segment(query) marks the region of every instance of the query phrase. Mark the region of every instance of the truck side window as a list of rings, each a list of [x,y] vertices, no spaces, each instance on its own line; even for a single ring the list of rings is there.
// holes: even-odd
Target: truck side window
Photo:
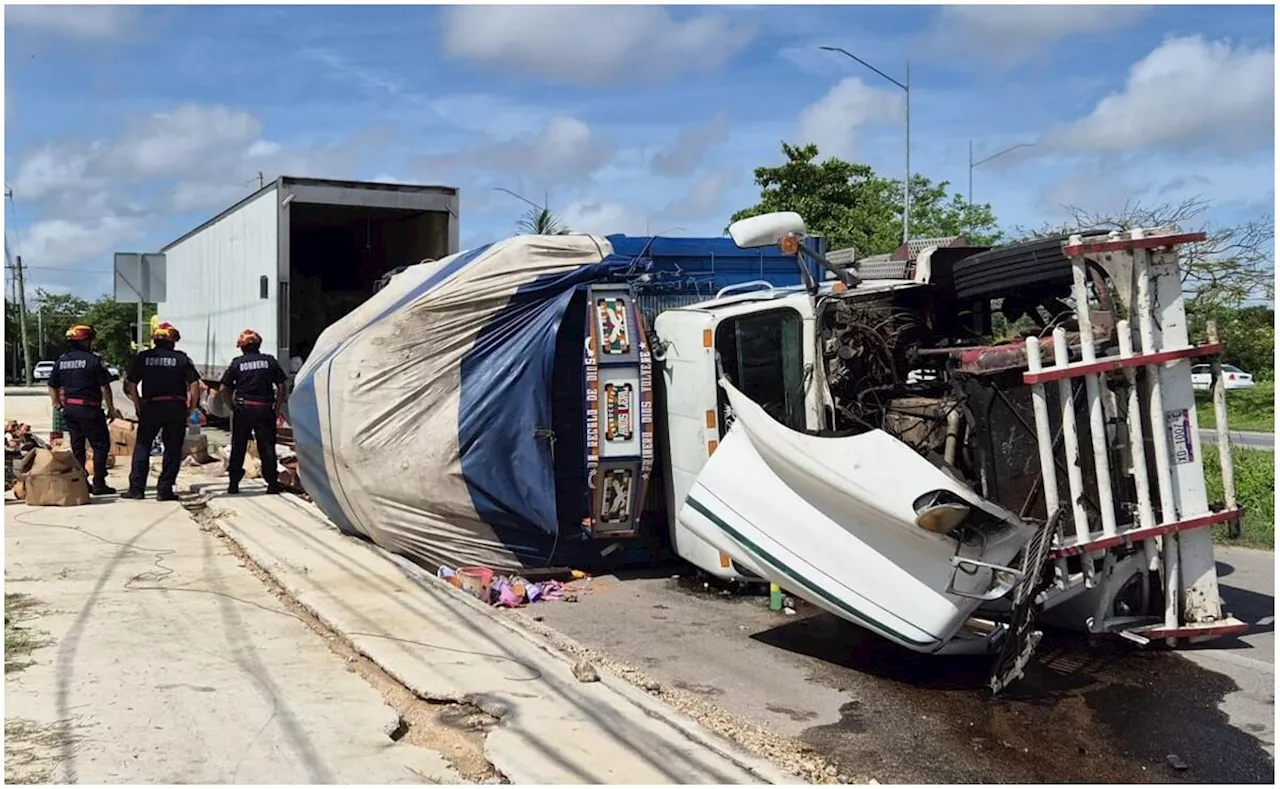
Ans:
[[[736,387],[778,421],[796,430],[805,430],[802,330],[801,316],[794,309],[778,309],[726,319],[717,327],[716,346],[725,374]],[[719,390],[720,412],[724,412],[726,401],[723,390]]]

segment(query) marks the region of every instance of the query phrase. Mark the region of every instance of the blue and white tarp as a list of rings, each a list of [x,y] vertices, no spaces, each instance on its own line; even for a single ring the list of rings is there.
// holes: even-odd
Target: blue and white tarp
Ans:
[[[576,287],[606,279],[625,265],[602,236],[521,236],[405,269],[368,301],[323,332],[296,379],[289,407],[303,485],[318,506],[345,532],[365,536],[378,545],[426,564],[480,565],[502,570],[546,565],[558,538],[554,466],[545,428],[552,424],[550,391],[557,332]]]

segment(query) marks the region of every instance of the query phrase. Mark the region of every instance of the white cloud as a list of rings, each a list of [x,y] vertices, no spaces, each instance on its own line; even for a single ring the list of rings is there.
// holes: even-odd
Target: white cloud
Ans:
[[[1048,217],[1062,218],[1062,206],[1077,206],[1096,213],[1114,213],[1132,202],[1147,205],[1175,204],[1187,199],[1203,199],[1216,209],[1234,206],[1251,215],[1271,213],[1274,165],[1270,150],[1238,158],[1225,158],[1210,150],[1194,153],[1172,153],[1155,150],[1130,154],[1055,154],[1045,158],[1044,163],[1054,176],[1043,185],[1036,207]],[[1020,192],[1026,184],[1019,179]]]
[[[528,182],[543,187],[583,184],[613,160],[616,150],[612,144],[597,137],[585,122],[575,117],[556,116],[548,119],[537,133],[496,141],[486,141],[456,153],[418,158],[418,169],[437,178],[441,176],[473,178],[477,172],[500,173],[507,179]]]
[[[100,267],[120,245],[155,242],[146,235],[158,227],[157,222],[175,214],[209,211],[226,207],[258,188],[260,171],[267,180],[279,174],[357,179],[364,152],[381,148],[385,138],[376,130],[306,147],[289,147],[261,137],[262,123],[247,111],[224,107],[190,104],[155,114],[112,139],[84,144],[57,141],[35,149],[18,163],[11,184],[27,218],[38,219],[19,233],[24,257],[36,267]]]
[[[726,141],[728,137],[727,123],[724,114],[720,112],[711,122],[683,129],[672,142],[657,153],[652,159],[651,166],[654,173],[667,176],[683,176],[695,171],[701,164],[709,152]]]
[[[871,88],[860,77],[850,77],[844,79],[819,100],[805,108],[800,114],[797,131],[801,142],[817,144],[822,158],[833,156],[848,160],[857,160],[857,133],[862,126],[873,123],[900,122],[904,116],[905,104],[904,96],[896,90],[888,92]]]
[[[114,216],[106,216],[96,220],[76,221],[58,218],[36,222],[22,231],[21,238],[24,259],[38,268],[70,268],[94,263],[93,268],[109,267],[111,251],[122,244],[137,240],[142,235],[143,225],[140,219]]]
[[[128,176],[145,178],[182,172],[209,155],[255,138],[263,128],[259,120],[245,110],[195,104],[186,104],[171,111],[154,113],[145,124],[140,124],[125,134],[108,152],[108,161],[120,173]]]
[[[646,215],[631,207],[615,201],[588,199],[572,202],[559,213],[565,224],[576,232],[605,235],[614,234],[641,235],[645,233],[649,225]]]
[[[549,114],[545,106],[526,105],[507,98],[483,93],[448,95],[433,99],[427,105],[440,119],[458,128],[494,135],[504,135],[532,133],[538,130]]]
[[[39,201],[75,183],[85,184],[93,150],[82,152],[51,144],[46,144],[22,161],[11,183],[14,194],[23,200]]]
[[[257,140],[251,144],[245,153],[246,156],[252,158],[266,158],[274,156],[278,154],[283,150],[283,146],[278,142],[267,140]]]
[[[53,33],[70,38],[85,40],[107,40],[119,38],[127,32],[136,15],[137,9],[125,6],[35,5],[8,5],[5,9],[5,24]]]
[[[1059,42],[1074,36],[1107,33],[1135,23],[1151,9],[1144,6],[1073,5],[1001,5],[997,6],[957,5],[942,8],[928,37],[932,51],[945,55],[960,54],[993,63],[1008,66],[1044,53]]]
[[[571,84],[595,85],[634,81],[658,81],[679,75],[718,70],[735,57],[755,37],[753,25],[736,23],[727,15],[718,12],[702,13],[678,22],[667,8],[650,6],[458,6],[444,10],[441,44],[447,56],[502,66],[511,71]]]
[[[671,203],[663,213],[663,217],[670,217],[673,221],[686,220],[701,220],[715,217],[721,214],[727,219],[728,213],[722,210],[729,193],[738,183],[740,174],[738,170],[726,168],[708,174],[694,182],[686,193]]]
[[[1186,149],[1203,146],[1239,152],[1271,148],[1274,135],[1274,49],[1233,48],[1228,41],[1208,42],[1198,36],[1168,39],[1131,68],[1124,90],[1104,97],[1087,117],[1050,132],[1045,143],[1064,149],[1122,152],[1155,147]]]

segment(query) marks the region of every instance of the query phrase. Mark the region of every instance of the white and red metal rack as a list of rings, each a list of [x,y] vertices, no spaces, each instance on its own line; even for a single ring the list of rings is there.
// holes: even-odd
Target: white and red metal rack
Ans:
[[[1241,513],[1236,504],[1216,331],[1211,328],[1209,344],[1190,343],[1178,258],[1180,246],[1205,240],[1203,234],[1185,234],[1169,227],[1087,237],[1073,236],[1064,243],[1064,254],[1073,264],[1076,313],[1081,338],[1080,361],[1071,362],[1065,329],[1055,329],[1053,366],[1044,367],[1039,339],[1027,340],[1028,368],[1023,380],[1031,386],[1047,512],[1066,508],[1050,554],[1055,566],[1053,584],[1041,597],[1045,608],[1085,590],[1093,590],[1097,608],[1088,625],[1093,632],[1117,631],[1137,640],[1196,641],[1244,632],[1248,625],[1222,612],[1210,526],[1239,520]],[[1191,372],[1192,359],[1209,357],[1213,368],[1216,431],[1225,491],[1226,508],[1213,512],[1207,500]],[[1162,622],[1151,616],[1117,616],[1111,604],[1126,576],[1117,572],[1120,562],[1143,563],[1142,571],[1159,573],[1165,601]],[[1117,354],[1097,359],[1087,286],[1090,265],[1106,271],[1118,296]],[[1046,387],[1056,383],[1069,496],[1062,499]],[[1135,502],[1129,523],[1117,523],[1112,462],[1121,463],[1120,476],[1131,479]],[[1073,382],[1083,378],[1091,447],[1080,446]],[[1092,499],[1099,504],[1093,518],[1087,510],[1081,452],[1093,454]],[[1069,572],[1070,557],[1079,557],[1080,571]],[[1154,463],[1147,463],[1148,439]],[[1140,544],[1141,555],[1126,550]]]

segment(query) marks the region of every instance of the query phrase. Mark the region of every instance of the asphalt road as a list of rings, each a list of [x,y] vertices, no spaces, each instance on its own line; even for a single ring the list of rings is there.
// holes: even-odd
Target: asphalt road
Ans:
[[[1229,431],[1229,441],[1236,446],[1265,451],[1274,451],[1274,433],[1268,433],[1237,431]],[[1200,430],[1201,443],[1217,445],[1217,435],[1215,431],[1207,430]]]
[[[704,696],[723,709],[783,735],[801,738],[858,780],[913,783],[989,783],[1272,782],[1274,771],[1274,555],[1229,547],[1220,552],[1221,591],[1229,610],[1255,627],[1246,637],[1177,653],[1154,647],[1140,648],[1118,639],[1101,639],[1092,646],[1077,634],[1048,633],[1023,681],[995,701],[983,690],[988,660],[923,656],[901,649],[843,621],[802,605],[794,616],[768,611],[766,597],[723,594],[698,582],[661,573],[643,577],[600,577],[578,602],[541,604],[528,611],[568,636],[641,669],[664,684]],[[1189,767],[1176,771],[1167,761],[1173,753]]]

